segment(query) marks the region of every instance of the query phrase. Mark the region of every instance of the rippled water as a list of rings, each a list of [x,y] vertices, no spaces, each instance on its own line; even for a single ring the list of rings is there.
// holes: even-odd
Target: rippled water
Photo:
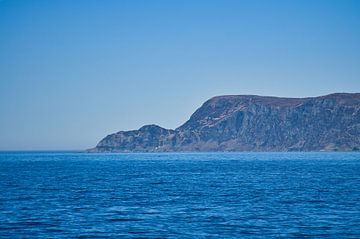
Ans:
[[[360,238],[360,153],[231,153],[167,154],[92,154],[70,153],[0,153],[0,238],[101,238],[105,237],[128,238],[269,238],[273,237],[352,238]]]

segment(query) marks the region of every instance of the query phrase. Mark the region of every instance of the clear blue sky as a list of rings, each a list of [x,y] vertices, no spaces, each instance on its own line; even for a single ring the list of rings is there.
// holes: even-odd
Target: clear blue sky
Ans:
[[[188,119],[193,111],[207,99],[215,95],[232,94],[253,94],[298,97],[323,95],[334,92],[360,92],[360,1],[340,0],[257,1],[185,0],[174,1],[136,0],[122,1],[30,0],[0,0],[0,150],[81,149],[92,147],[105,135],[121,130],[136,129],[145,124],[155,123],[167,128],[175,128]]]

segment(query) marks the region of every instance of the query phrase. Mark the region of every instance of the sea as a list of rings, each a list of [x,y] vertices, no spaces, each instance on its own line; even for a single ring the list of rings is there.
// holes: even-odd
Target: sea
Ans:
[[[325,152],[305,153],[169,153],[93,154],[76,152],[0,152],[0,238],[212,238],[360,238],[360,153]]]

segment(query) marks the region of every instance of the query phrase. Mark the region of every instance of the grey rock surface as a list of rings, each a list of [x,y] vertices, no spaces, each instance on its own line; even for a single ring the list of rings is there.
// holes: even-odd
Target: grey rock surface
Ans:
[[[214,97],[207,101],[191,116],[189,120],[175,130],[165,129],[156,125],[145,125],[138,130],[128,131],[121,131],[107,136],[99,142],[95,148],[87,150],[90,152],[162,152],[219,151],[351,151],[360,149],[360,93],[337,93],[324,96],[304,98],[286,98],[250,95],[234,95]]]

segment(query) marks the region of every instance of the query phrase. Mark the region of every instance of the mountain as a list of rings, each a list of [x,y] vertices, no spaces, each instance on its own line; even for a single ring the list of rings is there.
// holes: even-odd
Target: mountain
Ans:
[[[230,95],[213,97],[207,101],[191,116],[189,120],[175,130],[165,129],[156,125],[145,125],[138,130],[126,131],[121,131],[107,136],[99,142],[95,148],[87,150],[90,152],[155,152],[188,151],[338,151],[360,150],[360,93],[336,93],[324,96],[304,98],[286,98],[250,95]]]

